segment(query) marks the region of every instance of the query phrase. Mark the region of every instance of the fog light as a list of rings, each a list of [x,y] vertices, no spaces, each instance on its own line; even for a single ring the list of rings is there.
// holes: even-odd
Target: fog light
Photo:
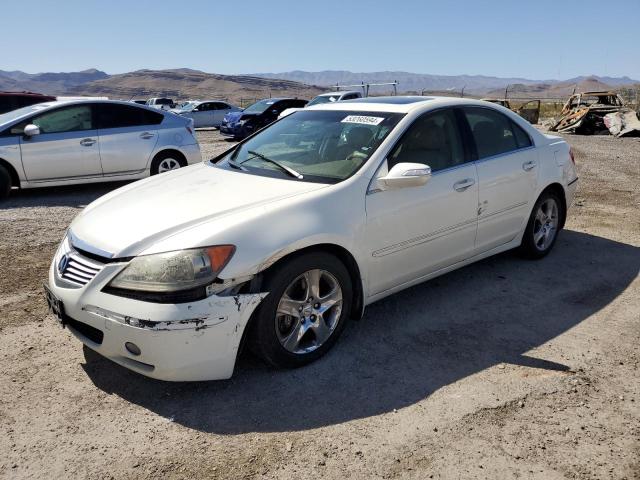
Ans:
[[[133,355],[138,356],[142,353],[139,347],[135,344],[131,342],[126,342],[125,345],[126,350]]]

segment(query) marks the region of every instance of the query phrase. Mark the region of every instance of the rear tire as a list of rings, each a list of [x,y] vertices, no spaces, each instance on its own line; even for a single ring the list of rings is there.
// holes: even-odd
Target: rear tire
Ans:
[[[12,182],[10,173],[4,167],[0,166],[0,200],[6,199],[9,195],[12,187]]]
[[[262,291],[270,292],[254,312],[248,335],[248,346],[253,353],[271,365],[281,368],[295,368],[311,363],[325,354],[335,343],[343,330],[350,315],[353,293],[351,278],[347,269],[341,261],[332,255],[324,252],[317,252],[299,256],[275,268],[265,279]]]
[[[150,170],[150,174],[154,175],[168,171],[175,170],[187,166],[186,160],[180,155],[174,152],[166,151],[157,154],[153,159]]]
[[[536,202],[532,211],[523,236],[522,242],[520,246],[520,252],[526,257],[532,259],[540,259],[547,255],[552,249],[557,239],[565,213],[563,210],[563,204],[558,196],[552,191],[543,192]]]

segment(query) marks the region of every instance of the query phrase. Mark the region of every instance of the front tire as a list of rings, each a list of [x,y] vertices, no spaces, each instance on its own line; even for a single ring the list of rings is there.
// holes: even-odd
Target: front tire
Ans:
[[[335,344],[349,317],[352,303],[353,289],[350,275],[343,263],[331,254],[320,252],[299,256],[275,268],[265,279],[263,291],[270,292],[255,312],[249,335],[249,346],[253,353],[271,365],[282,368],[295,368],[311,363],[322,356]]]
[[[542,194],[538,199],[533,209],[525,230],[520,248],[520,250],[527,258],[537,259],[542,258],[550,252],[555,244],[559,232],[561,228],[561,221],[565,213],[559,197],[554,192],[548,191]]]
[[[0,166],[0,201],[8,197],[10,193],[12,186],[11,176],[9,172],[4,167]]]

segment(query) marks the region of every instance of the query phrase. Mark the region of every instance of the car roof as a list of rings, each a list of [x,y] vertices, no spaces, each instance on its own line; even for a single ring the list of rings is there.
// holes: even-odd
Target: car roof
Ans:
[[[334,110],[351,111],[355,110],[362,111],[398,113],[408,113],[415,110],[423,110],[449,106],[475,105],[496,108],[503,108],[493,103],[469,98],[434,96],[387,96],[383,97],[372,97],[315,105],[306,108],[313,110]]]

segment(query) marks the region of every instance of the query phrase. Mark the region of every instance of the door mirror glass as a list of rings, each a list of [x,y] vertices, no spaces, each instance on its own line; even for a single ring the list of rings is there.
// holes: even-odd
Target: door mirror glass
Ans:
[[[398,163],[388,172],[386,176],[379,178],[379,182],[387,188],[391,189],[421,186],[426,184],[431,175],[431,169],[428,165],[417,163]]]
[[[40,133],[40,128],[37,126],[33,124],[29,124],[25,126],[24,131],[24,135],[28,137],[30,137],[41,134]]]

